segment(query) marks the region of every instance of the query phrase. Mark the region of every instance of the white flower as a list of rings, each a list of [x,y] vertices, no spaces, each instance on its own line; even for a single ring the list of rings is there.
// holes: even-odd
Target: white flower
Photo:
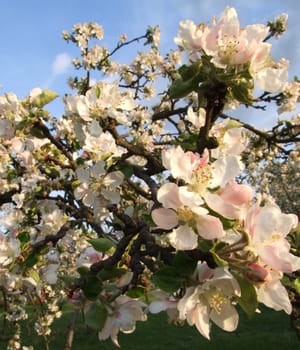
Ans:
[[[235,308],[232,304],[232,299],[235,297],[240,295],[240,288],[237,282],[229,272],[225,269],[220,267],[213,270],[208,268],[205,263],[198,266],[198,271],[199,281],[203,283],[196,286],[188,287],[184,296],[178,301],[179,319],[186,319],[189,325],[195,325],[199,332],[208,339],[210,338],[210,327],[211,329],[210,319],[218,326],[224,330],[229,332],[233,331],[237,328],[239,317]]]
[[[110,337],[115,345],[119,347],[118,339],[118,335],[119,331],[126,333],[133,333],[135,330],[137,321],[146,321],[147,317],[142,309],[147,305],[137,300],[131,299],[125,296],[121,296],[116,299],[116,303],[115,308],[113,314],[108,316],[105,323],[104,327],[101,332],[99,332],[99,340],[105,340]]]
[[[19,240],[12,237],[8,238],[1,234],[0,239],[0,267],[9,265],[14,259],[20,255],[21,251],[20,246],[20,242]]]

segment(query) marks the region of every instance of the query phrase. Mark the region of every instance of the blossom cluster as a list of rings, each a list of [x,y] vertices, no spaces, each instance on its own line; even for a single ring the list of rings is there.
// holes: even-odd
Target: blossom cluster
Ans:
[[[212,323],[229,332],[237,330],[240,308],[250,316],[259,310],[260,304],[291,314],[294,306],[286,287],[297,297],[299,280],[295,272],[300,270],[297,205],[295,192],[289,194],[290,206],[286,206],[285,188],[278,189],[278,184],[271,189],[269,172],[274,171],[273,177],[286,176],[285,186],[299,169],[299,116],[282,122],[266,133],[223,112],[241,104],[257,108],[259,103],[275,103],[280,114],[294,110],[300,94],[299,81],[287,82],[287,61],[274,62],[271,57],[271,45],[267,40],[269,36],[278,37],[283,33],[287,16],[283,15],[267,25],[257,24],[241,28],[235,9],[227,7],[218,21],[214,19],[211,26],[182,20],[175,41],[180,49],[164,56],[159,53],[159,27],[149,27],[145,35],[128,41],[126,34],[122,34],[114,50],[94,43],[103,40],[103,28],[94,22],[74,25],[71,33],[63,32],[63,38],[79,47],[81,57],[72,63],[84,76],[71,78],[69,83],[74,92],[63,96],[64,115],[56,118],[45,107],[59,96],[53,91],[33,88],[23,100],[11,92],[0,97],[0,290],[5,301],[1,315],[10,323],[8,349],[20,346],[21,323],[29,319],[28,305],[33,306],[37,317],[34,329],[47,343],[54,319],[61,316],[61,306],[66,303],[73,305],[75,313],[82,309],[87,326],[97,332],[100,340],[110,339],[119,347],[118,332],[133,333],[138,321],[147,321],[147,313],[166,311],[170,320],[175,323],[187,322],[209,340]],[[112,61],[113,54],[133,42],[142,40],[151,47],[140,51],[129,64]],[[161,93],[155,93],[163,77],[167,82]],[[260,97],[254,97],[254,90],[257,86],[264,91]],[[185,58],[180,56],[183,49],[187,55],[188,62],[178,67]],[[286,156],[275,164],[278,151]],[[290,278],[288,287],[284,282],[283,276]],[[104,80],[97,80],[100,71]]]

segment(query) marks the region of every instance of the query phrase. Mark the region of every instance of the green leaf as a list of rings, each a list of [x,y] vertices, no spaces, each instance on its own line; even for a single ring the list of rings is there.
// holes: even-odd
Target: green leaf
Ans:
[[[29,277],[31,277],[35,282],[39,282],[40,278],[40,277],[37,271],[33,269],[29,269],[28,272]]]
[[[45,173],[50,177],[52,178],[56,178],[59,177],[60,173],[59,172],[56,168],[51,166],[47,166],[45,169]]]
[[[135,288],[134,288],[130,290],[126,293],[127,296],[131,298],[139,298],[143,297],[145,293],[145,289],[142,287],[137,287]]]
[[[185,64],[178,69],[178,73],[181,75],[182,79],[182,80],[186,81],[191,79],[193,78],[201,72],[202,66],[203,66],[202,61],[198,61],[188,66],[186,65]]]
[[[107,311],[104,305],[97,302],[95,302],[88,305],[85,311],[85,322],[87,326],[94,330],[99,331],[103,329],[107,316]]]
[[[97,275],[100,279],[104,281],[106,280],[113,279],[119,277],[120,277],[126,273],[127,271],[126,269],[118,268],[112,268],[110,269],[102,269]]]
[[[88,241],[94,248],[96,250],[99,252],[105,252],[109,251],[112,247],[115,247],[115,243],[111,240],[107,238],[103,237],[95,239],[89,239]]]
[[[253,88],[252,86],[250,87],[248,81],[246,85],[246,83],[237,83],[232,86],[231,85],[231,90],[233,97],[242,103],[246,104],[247,105],[252,105],[253,100],[252,95]]]
[[[27,268],[32,267],[39,261],[39,256],[35,253],[31,252],[33,253],[31,253],[27,256],[25,260],[25,264]]]
[[[240,286],[241,290],[241,297],[238,298],[238,302],[242,308],[247,314],[250,318],[254,315],[256,310],[258,306],[257,294],[255,289],[252,283],[245,278],[233,273],[234,276],[237,280]]]
[[[190,275],[194,272],[197,265],[197,261],[195,261],[183,251],[178,251],[175,256],[173,263],[174,266],[176,270],[180,276],[185,276],[185,277]]]
[[[84,294],[86,298],[93,301],[94,300],[96,300],[99,294],[102,289],[102,282],[95,276],[87,276],[87,277],[84,284],[83,291]]]
[[[17,238],[20,242],[21,243],[21,247],[23,247],[26,243],[30,241],[30,236],[29,232],[25,231],[23,231],[18,234]]]
[[[125,178],[129,179],[134,173],[133,168],[133,167],[129,165],[125,165],[121,167],[120,168],[119,170],[124,174]]]
[[[81,266],[77,268],[77,272],[82,276],[87,275],[90,271],[88,267],[84,266]]]
[[[44,131],[43,133],[42,129],[37,126],[33,126],[30,130],[30,134],[35,137],[41,139],[45,138]]]
[[[223,267],[228,265],[228,262],[220,257],[217,252],[218,252],[218,250],[223,248],[223,247],[227,244],[223,242],[219,242],[213,246],[210,250],[210,252],[212,255],[214,260],[217,265]]]
[[[182,98],[186,96],[193,91],[197,90],[198,84],[198,79],[194,78],[193,77],[192,79],[185,81],[181,79],[178,79],[173,82],[169,89],[169,95],[171,99],[175,99]]]
[[[40,108],[44,106],[52,101],[59,96],[56,92],[52,91],[53,90],[45,89],[41,94],[34,98],[33,102],[32,100],[32,105]]]
[[[297,279],[296,278],[293,282],[293,285],[296,290],[296,291],[300,296],[300,278]]]
[[[219,266],[223,267],[228,265],[227,261],[226,261],[219,256],[216,252],[212,251],[210,251],[216,264]]]
[[[161,289],[167,292],[171,293],[175,292],[180,288],[182,283],[184,280],[184,278],[179,276],[175,267],[171,267],[167,266],[168,267],[164,267],[153,275],[153,280],[156,285]]]
[[[77,282],[78,280],[79,279],[73,276],[68,275],[64,275],[59,277],[66,285],[67,286],[69,286]]]

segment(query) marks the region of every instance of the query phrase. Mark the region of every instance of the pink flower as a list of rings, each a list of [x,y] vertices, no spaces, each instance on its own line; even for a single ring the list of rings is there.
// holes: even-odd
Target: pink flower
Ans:
[[[173,183],[166,183],[158,191],[157,197],[159,202],[165,207],[153,210],[152,215],[153,221],[160,227],[168,230],[174,228],[168,236],[171,245],[177,249],[184,250],[193,249],[197,247],[198,243],[198,235],[205,239],[213,239],[221,237],[224,235],[223,227],[221,221],[217,218],[208,214],[208,210],[200,205],[204,203],[201,197],[196,193],[190,192],[183,186],[179,187]]]
[[[258,256],[263,263],[278,271],[289,273],[296,270],[300,269],[300,258],[290,253],[290,245],[285,238],[290,231],[297,226],[298,218],[293,214],[284,214],[276,204],[267,204],[261,207],[259,201],[250,208],[245,219],[245,228],[249,235],[249,240],[250,240],[248,249]]]
[[[232,219],[241,219],[244,217],[253,196],[253,191],[251,187],[245,184],[238,184],[234,182],[228,184],[216,193],[209,193],[205,194],[204,198],[207,204],[211,209],[225,217]]]

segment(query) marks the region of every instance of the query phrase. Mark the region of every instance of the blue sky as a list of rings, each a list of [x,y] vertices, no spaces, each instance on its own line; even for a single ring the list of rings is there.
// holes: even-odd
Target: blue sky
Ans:
[[[198,23],[211,21],[214,14],[218,17],[227,5],[235,7],[239,15],[240,21],[242,26],[253,23],[264,23],[278,15],[284,12],[289,14],[288,29],[287,34],[274,44],[273,57],[277,59],[283,56],[290,60],[290,77],[300,74],[300,46],[299,42],[300,24],[300,1],[296,0],[203,0],[60,0],[42,1],[38,0],[1,0],[0,7],[1,50],[0,59],[0,94],[7,92],[14,92],[21,98],[27,95],[31,88],[38,86],[44,88],[50,88],[62,94],[66,91],[66,81],[72,70],[67,67],[65,58],[73,56],[75,52],[72,46],[61,39],[61,30],[70,30],[73,24],[80,22],[95,21],[103,25],[105,32],[104,44],[112,48],[114,44],[121,34],[125,32],[130,38],[143,34],[148,25],[159,25],[161,29],[162,43],[162,52],[167,52],[169,48],[176,48],[172,39],[176,36],[179,21],[183,19],[191,19]]]

